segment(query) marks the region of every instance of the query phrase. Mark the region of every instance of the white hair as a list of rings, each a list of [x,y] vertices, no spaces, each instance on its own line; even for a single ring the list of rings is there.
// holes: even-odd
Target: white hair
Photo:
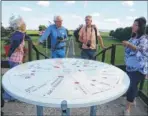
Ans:
[[[10,27],[11,27],[15,30],[18,30],[21,25],[22,25],[23,21],[22,17],[20,16],[14,16],[14,15],[10,17],[9,21]]]
[[[54,21],[57,21],[57,19],[62,20],[62,17],[60,16],[54,16]]]

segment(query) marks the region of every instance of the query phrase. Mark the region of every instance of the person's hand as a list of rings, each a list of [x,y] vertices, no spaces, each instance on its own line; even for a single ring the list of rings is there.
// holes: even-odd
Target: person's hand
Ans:
[[[123,46],[128,47],[128,45],[131,44],[127,41],[122,41]]]
[[[87,44],[87,40],[85,39],[84,39],[81,41],[85,44]]]

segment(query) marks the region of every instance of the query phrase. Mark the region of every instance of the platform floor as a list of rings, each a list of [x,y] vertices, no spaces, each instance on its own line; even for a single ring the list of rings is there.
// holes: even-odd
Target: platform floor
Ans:
[[[18,115],[25,116],[32,116],[36,115],[36,107],[34,105],[30,105],[25,103],[17,102],[6,102],[4,107],[2,109],[3,113],[4,111],[4,116],[20,116]],[[123,97],[118,98],[118,99],[108,103],[98,106],[97,107],[97,116],[122,116],[123,114],[124,108],[125,110],[125,105],[126,101],[124,97]],[[148,108],[139,97],[138,99],[137,97],[136,101],[137,105],[132,107],[132,111],[131,116],[147,116],[148,114]],[[89,114],[90,108],[78,108],[74,109],[71,109],[71,116],[89,116]],[[44,108],[44,115],[49,116],[60,116],[61,114],[61,110],[58,108]]]

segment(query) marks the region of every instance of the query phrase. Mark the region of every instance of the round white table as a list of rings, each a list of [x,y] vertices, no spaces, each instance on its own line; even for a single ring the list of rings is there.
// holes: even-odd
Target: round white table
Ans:
[[[37,105],[37,115],[43,115],[43,107],[53,107],[62,109],[62,115],[70,115],[70,108],[87,107],[91,107],[90,115],[96,115],[96,105],[98,105],[106,103],[116,99],[123,95],[127,91],[130,82],[129,78],[126,73],[121,70],[115,66],[100,62],[91,60],[78,59],[70,58],[66,58],[62,59],[55,59],[39,60],[26,63],[22,64],[11,69],[5,73],[2,80],[2,84],[5,91],[13,97],[19,100],[27,103]]]

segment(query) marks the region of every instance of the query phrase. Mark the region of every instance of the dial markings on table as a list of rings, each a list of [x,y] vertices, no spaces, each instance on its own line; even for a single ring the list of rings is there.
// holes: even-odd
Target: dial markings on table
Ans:
[[[27,92],[30,93],[31,92],[31,88],[32,89],[36,86],[32,86],[24,90]]]
[[[64,78],[64,76],[57,76],[59,77],[55,80],[53,80],[55,81],[51,83],[52,87],[48,92],[47,94],[50,95],[55,89],[62,81]]]
[[[27,83],[31,77],[35,77],[38,75],[39,71],[43,73],[44,72],[50,71],[54,71],[51,75],[54,73],[59,73],[59,72],[55,72],[59,70],[61,75],[65,75],[76,72],[81,73],[75,78],[77,80],[73,83],[75,84],[74,90],[77,90],[78,93],[80,93],[85,96],[86,95],[93,95],[110,90],[110,89],[118,87],[116,85],[119,83],[120,79],[114,77],[114,75],[119,74],[118,71],[115,71],[114,73],[113,69],[111,70],[106,66],[108,68],[104,69],[104,66],[102,64],[98,65],[97,62],[86,61],[76,60],[71,61],[67,63],[62,60],[62,64],[61,62],[55,63],[56,62],[44,63],[41,66],[41,63],[35,64],[30,65],[27,67],[29,72],[25,71],[23,73],[25,74],[16,75],[20,78],[21,77],[22,79],[25,78]],[[65,76],[57,76],[57,78],[52,78],[52,81],[50,81],[50,88],[47,89],[42,96],[48,96],[52,94],[52,93],[56,88],[62,81],[64,77]],[[47,85],[45,83],[43,84],[42,82],[42,85],[38,85],[38,87],[31,87],[25,90],[25,91],[29,93],[33,92],[37,93],[36,91]],[[89,77],[90,77],[89,83],[85,76],[85,79],[81,79],[80,80],[81,76],[79,77],[83,72]],[[113,78],[113,81],[110,80],[109,77]],[[45,80],[47,78],[46,76]],[[80,78],[78,79],[77,77],[78,77]],[[101,84],[100,85],[100,86],[97,85]],[[65,89],[70,89],[68,88],[67,88]],[[99,69],[102,68],[101,70]],[[48,67],[47,65],[48,63]],[[99,77],[99,81],[98,79]],[[55,92],[57,92],[56,90]],[[31,66],[33,67],[30,67]],[[84,82],[86,83],[83,83]]]
[[[47,81],[44,83],[38,86],[32,86],[26,89],[24,90],[29,93],[34,92],[42,88],[47,85],[50,81],[49,79],[48,81]]]

